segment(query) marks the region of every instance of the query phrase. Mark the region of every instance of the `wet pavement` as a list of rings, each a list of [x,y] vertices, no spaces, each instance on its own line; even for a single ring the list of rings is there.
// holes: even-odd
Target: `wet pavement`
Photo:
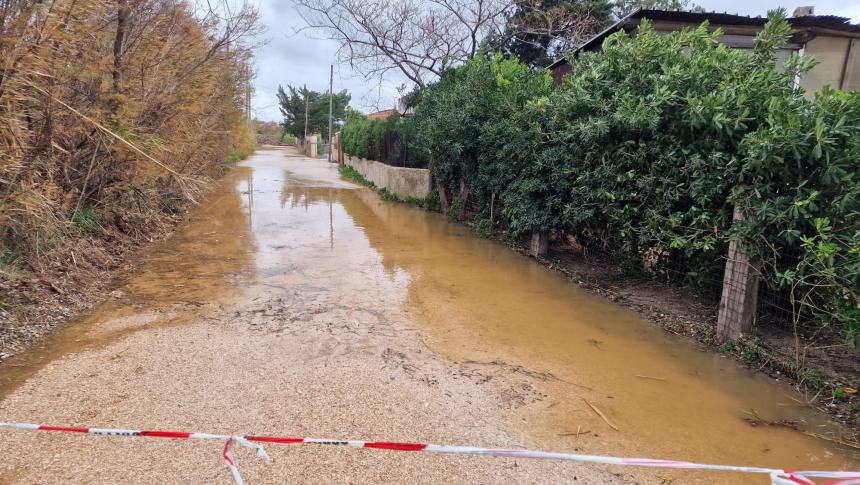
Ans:
[[[140,428],[177,428],[198,431],[327,436],[546,449],[797,469],[857,469],[860,461],[852,452],[787,428],[749,425],[747,417],[794,421],[804,431],[839,433],[838,427],[809,406],[789,387],[663,332],[633,313],[588,293],[532,261],[496,243],[475,237],[467,228],[413,207],[380,200],[373,191],[340,179],[336,168],[322,160],[308,160],[289,150],[271,148],[244,161],[189,216],[173,238],[143,254],[143,270],[126,278],[115,297],[55,334],[38,347],[0,365],[0,420]],[[670,477],[678,483],[735,483],[739,475],[607,468],[565,464],[343,450],[268,447],[276,462],[267,468],[239,451],[249,482],[313,481],[480,482],[490,481],[660,483]],[[0,468],[0,479],[25,483],[106,481],[122,473],[123,481],[223,482],[229,478],[213,445],[3,432],[0,442],[19,451]],[[598,408],[617,431],[594,411]]]

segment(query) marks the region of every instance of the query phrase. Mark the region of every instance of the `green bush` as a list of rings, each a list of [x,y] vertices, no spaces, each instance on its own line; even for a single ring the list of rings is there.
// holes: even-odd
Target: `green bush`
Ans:
[[[667,278],[680,278],[667,267],[685,268],[680,280],[697,285],[720,284],[729,240],[738,239],[762,261],[762,284],[787,296],[794,309],[795,321],[807,317],[842,326],[850,341],[860,345],[860,115],[860,94],[826,90],[809,100],[794,81],[814,64],[809,58],[794,56],[778,66],[776,48],[786,43],[791,30],[782,10],[772,12],[751,53],[727,47],[717,41],[721,31],[709,32],[706,25],[661,36],[644,20],[634,36],[621,32],[608,37],[601,53],[584,53],[572,61],[573,71],[556,90],[544,70],[532,70],[514,60],[480,54],[460,67],[446,71],[438,82],[424,90],[413,121],[417,146],[429,162],[443,202],[451,202],[453,217],[486,218],[493,193],[505,226],[515,235],[549,231],[575,235],[581,243],[598,247],[617,256],[629,268]],[[736,206],[752,223],[732,222]]]
[[[769,121],[744,140],[743,147],[746,157],[740,175],[743,185],[734,192],[733,198],[750,207],[756,216],[756,223],[742,226],[738,231],[757,251],[765,265],[766,283],[786,290],[795,311],[795,322],[807,312],[843,327],[850,342],[860,347],[860,188],[860,94],[823,90],[814,100],[796,98],[773,101]]]
[[[384,152],[384,140],[386,135],[399,135],[404,144],[408,144],[413,132],[411,119],[401,117],[395,113],[384,119],[378,120],[370,120],[363,114],[350,110],[346,115],[346,119],[342,132],[343,149],[347,154],[361,158],[369,159],[391,164],[397,162],[401,153],[395,150],[386,156]],[[410,154],[405,166],[416,167],[423,166],[421,159]],[[404,145],[400,149],[407,149]]]
[[[344,125],[341,132],[343,151],[347,154],[361,158],[368,158],[369,154],[369,131],[370,121],[362,114],[351,110],[346,113]]]
[[[531,101],[547,95],[552,91],[552,80],[546,70],[534,71],[515,59],[505,59],[499,55],[491,56],[480,53],[465,64],[445,72],[439,82],[428,87],[422,94],[413,119],[415,134],[415,148],[428,162],[434,177],[446,193],[438,194],[448,201],[463,199],[479,210],[488,210],[491,194],[507,189],[512,175],[508,161],[496,158],[498,148],[505,145],[507,133],[499,128]]]
[[[473,226],[473,231],[478,237],[485,238],[489,238],[493,235],[494,231],[494,226],[493,222],[489,219],[481,219],[477,220]]]

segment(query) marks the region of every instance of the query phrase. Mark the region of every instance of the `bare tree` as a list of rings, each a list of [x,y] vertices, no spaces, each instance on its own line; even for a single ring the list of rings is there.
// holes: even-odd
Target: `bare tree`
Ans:
[[[398,71],[419,87],[440,76],[445,67],[462,62],[475,55],[483,43],[488,49],[502,48],[514,54],[524,55],[524,50],[535,49],[554,55],[562,53],[597,32],[609,17],[608,7],[601,12],[588,2],[569,2],[562,5],[539,0],[294,0],[297,10],[307,25],[299,30],[313,30],[323,37],[339,42],[338,58],[360,74],[380,77],[388,71]]]
[[[516,0],[514,12],[508,19],[506,29],[502,37],[494,40],[494,44],[501,47],[505,52],[517,55],[521,61],[538,66],[545,66],[589,39],[611,22],[611,4],[607,2],[540,0]]]
[[[477,52],[483,39],[499,35],[504,31],[507,15],[513,5],[510,0],[406,0],[398,1],[370,0],[295,0],[298,11],[307,24],[305,28],[317,31],[325,38],[339,42],[339,59],[366,76],[379,76],[391,70],[397,70],[418,86],[425,86],[428,81],[439,76],[446,66],[464,61]]]

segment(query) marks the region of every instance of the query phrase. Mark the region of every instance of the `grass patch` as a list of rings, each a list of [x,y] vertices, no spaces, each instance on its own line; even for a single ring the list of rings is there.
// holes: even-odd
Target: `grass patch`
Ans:
[[[404,202],[404,200],[394,193],[383,187],[378,192],[381,198],[384,200],[396,202]]]
[[[11,248],[0,242],[0,267],[4,266],[8,266],[15,262],[19,258],[19,254]]]
[[[228,155],[228,159],[227,160],[229,164],[235,164],[242,160],[244,158],[242,154],[241,153],[237,151],[233,151]]]
[[[749,365],[759,360],[760,355],[759,348],[761,344],[760,340],[756,338],[744,348],[741,354],[740,359],[743,363]]]
[[[724,342],[720,349],[720,352],[724,354],[731,354],[735,352],[737,347],[735,342],[731,339],[729,339]]]
[[[87,206],[75,212],[72,217],[72,222],[76,228],[84,232],[91,232],[97,230],[99,226],[96,213],[93,207]]]
[[[826,385],[826,380],[825,376],[821,373],[815,370],[806,368],[802,370],[801,375],[801,382],[805,383],[809,387],[817,390],[822,388]]]
[[[374,183],[364,178],[358,171],[353,168],[349,166],[344,164],[339,166],[339,171],[342,176],[348,179],[371,188],[376,188]]]
[[[417,206],[429,211],[441,212],[441,204],[438,195],[435,191],[430,193],[427,197],[423,198],[407,196],[408,197],[401,197],[384,187],[377,190],[378,194],[383,200],[409,204]],[[344,164],[339,166],[339,172],[345,178],[373,189],[377,189],[376,185],[362,176],[359,172],[352,167]]]
[[[433,210],[431,205],[432,201],[428,202],[429,196],[426,198],[422,198],[409,196],[405,197],[401,197],[386,188],[381,188],[378,192],[381,198],[384,200],[408,204],[420,207],[428,211]]]

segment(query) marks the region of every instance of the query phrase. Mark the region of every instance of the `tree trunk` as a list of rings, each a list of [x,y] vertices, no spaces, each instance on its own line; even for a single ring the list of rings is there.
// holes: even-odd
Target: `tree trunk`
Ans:
[[[469,189],[462,177],[460,180],[460,188],[459,193],[460,205],[459,210],[457,216],[459,221],[463,221],[465,218],[466,204],[468,197]]]
[[[125,38],[127,34],[128,22],[130,14],[130,8],[128,4],[128,0],[117,0],[117,26],[113,48],[114,62],[112,75],[113,81],[113,88],[114,92],[120,92],[122,88],[122,66],[123,46]]]
[[[436,183],[437,191],[439,195],[440,203],[443,215],[448,215],[450,208],[449,204],[448,199],[444,185],[437,178]]]

